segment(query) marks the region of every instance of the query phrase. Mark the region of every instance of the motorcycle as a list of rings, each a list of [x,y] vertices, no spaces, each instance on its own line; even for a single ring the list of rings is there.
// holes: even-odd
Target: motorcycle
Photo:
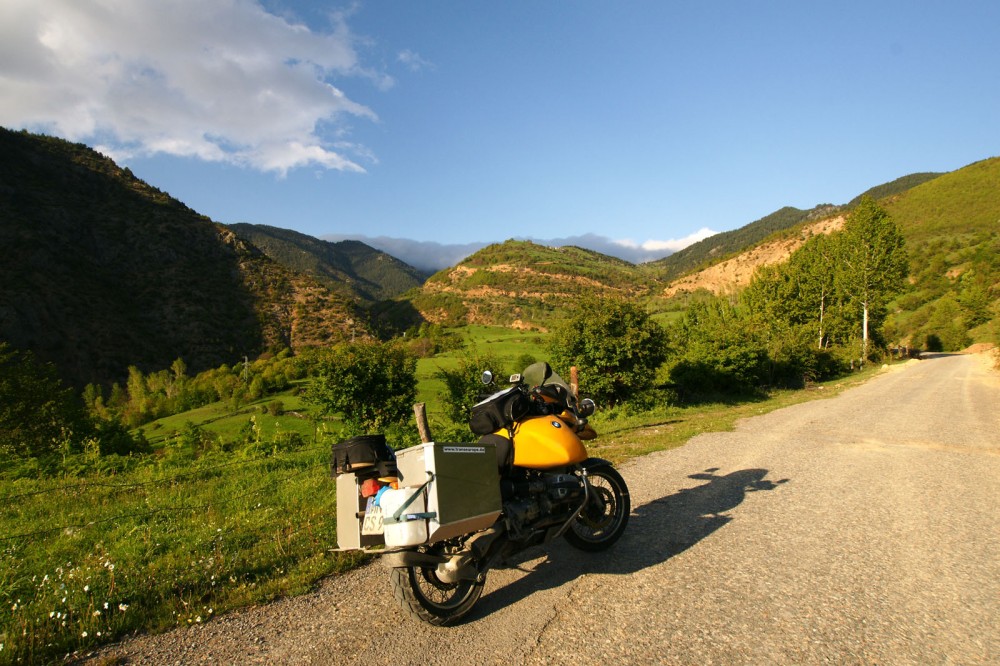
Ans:
[[[586,420],[596,409],[592,399],[578,400],[566,382],[543,361],[510,378],[510,386],[490,395],[471,408],[470,429],[481,438],[475,443],[445,444],[430,442],[393,453],[381,435],[362,436],[334,446],[334,472],[337,476],[338,544],[341,550],[358,549],[380,555],[382,563],[389,568],[394,597],[404,611],[415,618],[439,626],[455,623],[468,614],[481,595],[488,571],[501,565],[517,553],[561,537],[578,550],[601,552],[619,540],[627,525],[631,508],[628,486],[609,461],[588,457],[584,441],[597,436]],[[483,373],[484,384],[493,384],[492,373]]]

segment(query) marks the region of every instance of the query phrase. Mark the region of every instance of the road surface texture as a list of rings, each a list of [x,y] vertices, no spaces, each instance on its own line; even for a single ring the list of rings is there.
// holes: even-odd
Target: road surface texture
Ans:
[[[528,554],[515,568],[491,571],[486,591],[467,621],[453,628],[434,628],[407,618],[392,600],[388,572],[377,563],[324,581],[314,593],[232,613],[201,626],[132,639],[93,655],[98,662],[137,664],[445,664],[1000,664],[1000,378],[981,355],[941,355],[895,368],[835,398],[813,401],[742,421],[734,432],[699,435],[681,448],[636,459],[621,469],[632,490],[633,512],[625,537],[609,552],[593,555],[576,552],[563,542]]]

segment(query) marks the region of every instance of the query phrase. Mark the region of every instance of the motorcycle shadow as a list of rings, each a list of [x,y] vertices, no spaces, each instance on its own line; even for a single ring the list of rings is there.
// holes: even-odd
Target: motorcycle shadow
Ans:
[[[733,516],[725,514],[743,502],[748,492],[772,490],[790,480],[786,479],[775,481],[765,479],[767,469],[746,469],[719,476],[717,467],[687,477],[708,483],[682,490],[633,508],[627,528],[620,541],[607,551],[592,554],[575,550],[563,541],[525,551],[510,567],[545,556],[527,575],[484,596],[472,617],[482,617],[519,601],[538,591],[558,587],[586,573],[613,574],[630,574],[664,562],[694,545],[731,521]]]

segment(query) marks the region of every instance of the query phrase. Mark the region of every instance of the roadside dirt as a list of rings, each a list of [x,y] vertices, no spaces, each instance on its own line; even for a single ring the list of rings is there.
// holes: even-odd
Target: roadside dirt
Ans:
[[[734,291],[749,284],[755,271],[760,267],[785,261],[812,236],[820,234],[829,234],[841,228],[844,222],[844,216],[838,216],[817,222],[804,228],[801,234],[795,238],[779,240],[761,244],[737,256],[671,282],[664,290],[663,296],[668,298],[683,292],[693,292],[699,289],[705,289],[717,295]]]
[[[561,543],[529,554],[516,568],[491,572],[484,596],[466,623],[450,628],[434,628],[406,618],[393,602],[387,572],[378,563],[326,581],[313,593],[215,618],[205,625],[129,640],[91,656],[91,663],[148,664],[599,664],[1000,664],[1000,532],[996,518],[1000,493],[1000,381],[979,355],[934,355],[879,376],[834,398],[814,401],[741,421],[733,432],[699,435],[680,448],[635,459],[621,469],[631,488],[634,509],[626,535],[612,551],[595,555],[582,554]]]

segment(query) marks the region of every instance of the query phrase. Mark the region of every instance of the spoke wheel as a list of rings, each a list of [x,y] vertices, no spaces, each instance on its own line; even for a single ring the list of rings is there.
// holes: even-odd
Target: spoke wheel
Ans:
[[[416,618],[433,625],[441,626],[454,623],[468,613],[481,595],[484,586],[485,575],[478,581],[461,581],[454,583],[446,583],[439,578],[434,568],[409,567],[393,569],[391,574],[394,596],[404,611]]]
[[[590,487],[591,499],[565,534],[565,538],[573,546],[582,550],[595,552],[603,550],[614,544],[621,536],[627,525],[631,508],[629,492],[625,481],[617,471],[610,467],[602,467],[588,473],[588,480]]]

